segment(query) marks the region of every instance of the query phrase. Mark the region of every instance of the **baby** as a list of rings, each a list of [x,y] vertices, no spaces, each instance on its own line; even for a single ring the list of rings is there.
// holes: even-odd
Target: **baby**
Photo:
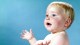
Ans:
[[[68,37],[66,32],[66,28],[67,30],[71,25],[74,19],[74,12],[73,8],[70,4],[63,2],[54,2],[50,3],[48,7],[47,7],[45,20],[44,21],[44,25],[46,29],[50,32],[52,32],[46,36],[44,40],[39,40],[37,41],[35,37],[34,38],[31,28],[29,32],[26,30],[23,31],[21,35],[22,39],[25,39],[29,41],[30,45],[69,45],[69,42]]]

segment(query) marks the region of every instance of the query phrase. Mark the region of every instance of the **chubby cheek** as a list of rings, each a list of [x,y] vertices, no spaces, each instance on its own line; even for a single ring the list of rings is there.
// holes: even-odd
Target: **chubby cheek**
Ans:
[[[61,27],[63,25],[63,21],[61,19],[57,19],[57,18],[53,20],[55,26],[56,23],[56,26]]]
[[[57,26],[60,26],[61,24],[60,20],[56,20]]]

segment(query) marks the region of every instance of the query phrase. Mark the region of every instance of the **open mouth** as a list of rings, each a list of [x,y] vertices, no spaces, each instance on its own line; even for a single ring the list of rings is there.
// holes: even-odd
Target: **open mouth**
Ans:
[[[46,23],[47,26],[51,26],[52,24],[48,22],[49,23]]]

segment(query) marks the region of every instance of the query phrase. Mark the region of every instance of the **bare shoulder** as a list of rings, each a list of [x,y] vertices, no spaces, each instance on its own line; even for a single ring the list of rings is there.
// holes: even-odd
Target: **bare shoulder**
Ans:
[[[66,39],[67,35],[68,34],[64,31],[62,32],[60,32],[56,33],[54,38],[52,39]]]
[[[50,39],[51,40],[59,37],[64,38],[66,37],[64,36],[67,36],[66,32],[62,31],[64,32],[60,32],[53,34],[48,34],[45,38],[45,40]]]
[[[67,39],[68,41],[66,32],[58,32],[60,33],[56,33],[55,35],[56,36],[52,38],[51,41],[50,45],[66,45],[66,42],[68,42]]]

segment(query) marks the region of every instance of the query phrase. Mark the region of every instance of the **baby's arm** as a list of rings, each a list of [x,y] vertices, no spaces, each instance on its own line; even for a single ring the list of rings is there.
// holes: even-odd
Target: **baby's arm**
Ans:
[[[46,36],[44,40],[39,40],[34,44],[37,45],[49,45],[51,41],[50,38],[51,40],[50,35],[50,34]]]
[[[27,30],[23,30],[22,35],[21,33],[21,38],[29,41],[30,45],[49,45],[50,41],[43,40],[39,40],[37,41],[33,35],[31,28],[29,32]]]
[[[36,41],[35,36],[34,38],[31,28],[29,33],[27,30],[24,30],[21,35],[21,38],[24,39],[28,40],[30,44],[30,45],[34,45]]]
[[[34,44],[37,45],[49,45],[50,41],[49,39],[49,41],[43,40],[39,40]]]

